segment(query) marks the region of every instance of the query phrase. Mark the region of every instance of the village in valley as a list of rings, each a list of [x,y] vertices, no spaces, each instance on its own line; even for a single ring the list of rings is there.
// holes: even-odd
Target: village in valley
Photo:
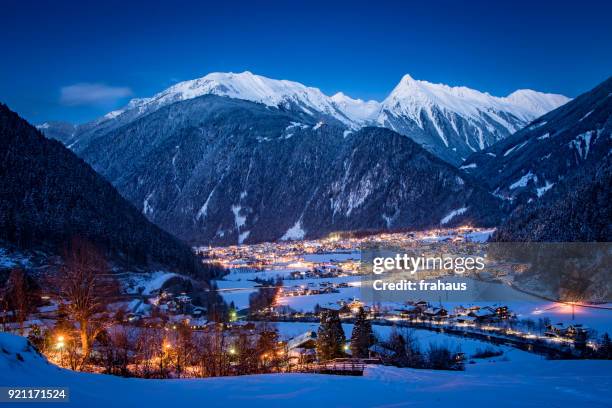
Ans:
[[[200,247],[195,249],[205,262],[214,262],[225,267],[228,273],[206,288],[189,278],[161,271],[147,276],[134,274],[121,277],[122,294],[103,309],[91,311],[88,324],[97,331],[90,340],[91,356],[87,367],[80,366],[79,351],[83,347],[79,321],[74,320],[69,307],[44,293],[38,307],[27,311],[3,309],[1,313],[0,329],[24,334],[51,360],[64,367],[145,377],[198,377],[273,372],[319,372],[361,375],[366,364],[382,364],[403,367],[459,370],[482,359],[502,361],[530,355],[555,359],[605,358],[610,349],[608,332],[612,321],[609,306],[554,302],[514,289],[511,279],[513,266],[499,265],[461,277],[482,285],[492,285],[508,293],[498,301],[449,301],[441,296],[429,299],[408,296],[402,301],[367,301],[361,286],[367,283],[367,274],[362,264],[362,249],[370,246],[416,247],[422,253],[484,253],[491,230],[461,227],[453,229],[370,235],[360,237],[332,235],[324,239],[221,247]],[[209,301],[214,296],[221,296],[224,306]],[[432,271],[427,277],[441,277],[441,271]]]

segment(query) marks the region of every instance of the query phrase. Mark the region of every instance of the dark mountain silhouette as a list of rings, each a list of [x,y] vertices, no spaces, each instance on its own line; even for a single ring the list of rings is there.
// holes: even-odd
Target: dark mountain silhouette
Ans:
[[[59,142],[45,138],[39,131],[8,109],[6,105],[0,104],[0,239],[19,248],[28,250],[40,248],[60,255],[68,243],[76,237],[89,241],[104,252],[108,259],[116,265],[148,268],[157,267],[207,278],[218,271],[216,267],[204,266],[191,251],[188,246],[150,222],[87,164]]]

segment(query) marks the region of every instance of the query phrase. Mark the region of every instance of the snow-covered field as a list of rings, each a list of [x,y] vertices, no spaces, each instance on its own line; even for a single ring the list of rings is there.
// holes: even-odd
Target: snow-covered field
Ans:
[[[464,352],[468,358],[479,350],[492,349],[503,351],[504,354],[494,360],[501,362],[511,361],[532,362],[543,360],[541,356],[523,351],[509,346],[497,346],[487,342],[421,329],[409,329],[405,330],[399,327],[398,331],[402,334],[410,333],[413,338],[419,343],[420,348],[424,353],[428,349],[430,344],[447,347],[454,352]],[[279,331],[280,338],[286,340],[299,335],[308,331],[318,332],[319,323],[285,322],[273,323]],[[372,325],[373,329],[378,339],[382,341],[388,339],[393,329],[391,326],[386,326]],[[353,328],[353,324],[342,324],[347,339],[350,339]],[[478,360],[475,364],[480,364],[483,360]]]
[[[466,372],[449,372],[374,366],[367,368],[364,377],[331,376],[316,374],[278,374],[202,379],[160,380],[128,379],[103,375],[79,373],[63,370],[49,364],[33,352],[25,350],[26,344],[24,339],[0,332],[0,386],[22,387],[29,386],[61,386],[70,388],[70,402],[64,406],[85,407],[167,407],[171,406],[204,407],[290,407],[295,408],[319,406],[340,407],[429,407],[433,406],[502,407],[612,407],[612,361],[541,361],[537,364],[524,361],[485,362],[468,366]],[[38,404],[14,404],[18,406],[38,406]],[[17,352],[23,361],[18,360]]]

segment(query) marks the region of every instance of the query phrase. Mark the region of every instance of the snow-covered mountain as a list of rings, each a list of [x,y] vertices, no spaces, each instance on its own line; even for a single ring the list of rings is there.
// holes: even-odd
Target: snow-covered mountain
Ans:
[[[380,112],[380,103],[374,100],[366,101],[359,99],[354,99],[341,92],[338,92],[330,98],[337,109],[342,112],[344,116],[350,119],[355,125],[360,126],[366,124],[375,123],[376,119]]]
[[[79,154],[146,215],[153,222],[183,239],[195,243],[231,244],[320,237],[334,231],[399,229],[470,223],[476,225],[495,225],[501,217],[498,200],[460,170],[438,159],[411,140],[388,129],[369,127],[351,131],[339,122],[324,123],[294,110],[286,110],[248,101],[213,95],[203,96],[170,104],[95,139]]]
[[[382,102],[379,114],[375,120],[378,125],[390,128],[413,139],[438,156],[454,164],[474,152],[479,151],[510,135],[541,115],[567,102],[569,98],[561,95],[540,93],[532,90],[518,90],[506,97],[498,97],[465,87],[453,87],[414,79],[409,75],[405,75],[388,97]]]
[[[539,200],[562,181],[571,179],[572,175],[584,168],[596,167],[612,152],[612,77],[561,107],[550,112],[534,121],[530,125],[494,146],[473,154],[462,164],[461,168],[471,174],[485,181],[494,194],[518,205]],[[590,169],[582,176],[589,178],[596,172]]]
[[[299,110],[311,115],[326,115],[336,119],[347,125],[354,125],[355,121],[340,110],[333,99],[325,95],[317,88],[309,87],[297,82],[272,79],[246,71],[241,73],[211,73],[201,78],[178,83],[150,98],[145,98],[134,100],[123,110],[115,111],[116,115],[135,108],[140,112],[150,112],[174,102],[186,100],[209,94],[251,101],[261,103],[267,106],[283,108],[289,110]]]
[[[339,123],[352,130],[367,126],[380,126],[389,128],[409,137],[442,159],[457,165],[475,151],[479,151],[508,136],[543,114],[567,102],[570,98],[560,95],[546,94],[530,90],[519,90],[506,97],[497,97],[465,87],[455,87],[418,80],[406,75],[383,102],[354,99],[340,92],[330,97],[317,89],[294,81],[270,79],[247,71],[240,73],[211,73],[201,78],[178,83],[149,98],[134,99],[124,108],[110,112],[97,120],[79,127],[71,133],[69,145],[78,152],[84,149],[92,139],[169,104],[209,94],[250,101],[310,116],[315,120],[327,123]],[[65,129],[54,129],[60,125],[44,124],[42,129],[50,135],[65,134]]]

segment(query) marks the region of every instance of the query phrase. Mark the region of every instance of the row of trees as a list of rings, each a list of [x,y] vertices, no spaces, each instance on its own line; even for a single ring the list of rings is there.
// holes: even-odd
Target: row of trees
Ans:
[[[464,370],[464,361],[461,353],[451,350],[447,347],[442,345],[431,343],[427,349],[423,351],[411,331],[407,330],[401,333],[394,328],[386,342],[382,343],[382,347],[388,351],[382,355],[383,362],[400,367],[421,368],[444,370]]]
[[[426,352],[422,352],[418,343],[410,332],[400,333],[394,328],[387,341],[378,342],[373,332],[371,323],[364,309],[359,309],[352,332],[348,349],[345,345],[346,339],[338,312],[333,310],[321,310],[321,321],[318,333],[316,349],[318,360],[323,361],[346,356],[349,348],[353,358],[366,358],[371,357],[371,346],[378,344],[378,350],[375,354],[381,358],[386,363],[401,367],[424,368],[454,370],[463,369],[463,363],[459,353],[453,352],[446,347],[432,344]]]
[[[325,309],[320,312],[321,320],[317,335],[317,342],[316,346],[317,356],[320,361],[324,361],[345,356],[347,351],[345,334],[344,333],[338,311]],[[353,358],[368,358],[370,353],[370,347],[376,343],[376,338],[372,329],[371,322],[367,319],[367,315],[363,308],[359,308],[348,348]]]
[[[100,332],[93,343],[95,351],[91,353],[87,366],[81,365],[79,330],[60,320],[54,329],[46,332],[33,331],[28,338],[44,353],[52,358],[59,364],[74,369],[94,369],[108,374],[153,378],[212,377],[276,372],[287,365],[287,354],[283,344],[278,341],[278,333],[272,328],[261,324],[253,329],[242,326],[229,327],[222,323],[211,325],[205,331],[195,331],[187,324],[178,324],[174,330],[155,328],[115,325]]]

